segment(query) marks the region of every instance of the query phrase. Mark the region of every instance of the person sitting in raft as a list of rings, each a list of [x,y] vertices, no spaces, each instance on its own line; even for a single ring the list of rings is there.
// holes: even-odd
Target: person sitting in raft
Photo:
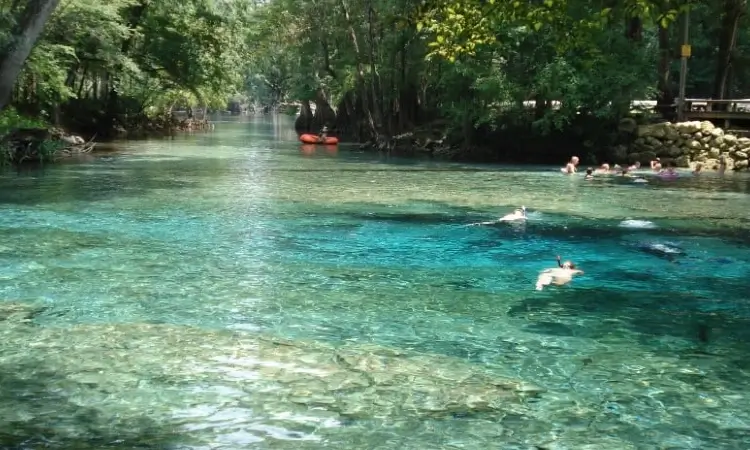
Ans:
[[[561,168],[561,171],[566,174],[572,174],[577,172],[576,168],[579,163],[579,158],[576,156],[572,156],[571,159],[564,168]]]
[[[559,286],[564,285],[572,281],[573,275],[583,274],[584,272],[576,268],[575,264],[569,260],[562,264],[559,254],[557,260],[558,267],[556,268],[547,269],[541,272],[536,283],[536,290],[542,291],[545,286],[552,284]]]
[[[650,165],[652,170],[656,172],[657,172],[661,171],[662,167],[661,161],[658,157],[654,160],[650,161]]]
[[[586,180],[593,180],[594,178],[593,172],[594,172],[593,168],[589,168],[591,167],[587,168],[585,177],[583,178]]]
[[[526,220],[527,219],[525,206],[521,206],[523,207],[517,209],[512,213],[506,215],[498,220],[502,222],[505,221],[509,221]]]
[[[323,126],[319,134],[318,135],[318,141],[321,142],[325,141],[327,137],[328,132],[328,128],[327,126]]]

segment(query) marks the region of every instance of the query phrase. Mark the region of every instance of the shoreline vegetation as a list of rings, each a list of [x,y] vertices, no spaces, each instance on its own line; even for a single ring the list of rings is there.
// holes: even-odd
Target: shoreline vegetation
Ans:
[[[114,0],[102,3],[85,0],[0,0],[0,126],[6,163],[58,157],[78,152],[78,135],[91,147],[91,138],[99,141],[212,130],[205,111],[280,113],[291,105],[300,105],[294,128],[299,133],[317,133],[325,126],[342,142],[359,142],[363,149],[402,155],[425,155],[445,159],[480,162],[559,163],[578,153],[583,164],[630,163],[634,154],[663,151],[636,133],[640,126],[675,121],[682,39],[681,18],[688,20],[691,45],[685,89],[687,97],[721,99],[750,97],[750,22],[746,0],[713,3],[630,0],[609,8],[583,0],[534,2],[436,1],[288,0],[215,2],[207,0]],[[45,143],[29,145],[33,127],[47,129]],[[652,148],[632,151],[646,142]],[[750,127],[750,118],[736,127]]]

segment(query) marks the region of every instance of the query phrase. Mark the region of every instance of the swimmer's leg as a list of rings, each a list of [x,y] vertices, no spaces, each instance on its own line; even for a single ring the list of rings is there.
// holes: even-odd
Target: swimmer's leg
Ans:
[[[543,290],[544,286],[551,284],[553,280],[553,276],[549,273],[545,272],[542,272],[539,276],[537,281],[536,284],[536,290],[540,291]]]

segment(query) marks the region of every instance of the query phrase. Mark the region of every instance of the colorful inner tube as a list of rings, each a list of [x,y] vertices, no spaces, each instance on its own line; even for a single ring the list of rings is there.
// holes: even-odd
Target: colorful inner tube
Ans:
[[[319,136],[312,134],[302,134],[299,138],[301,142],[310,144],[334,145],[338,144],[338,138],[329,136],[322,140]]]

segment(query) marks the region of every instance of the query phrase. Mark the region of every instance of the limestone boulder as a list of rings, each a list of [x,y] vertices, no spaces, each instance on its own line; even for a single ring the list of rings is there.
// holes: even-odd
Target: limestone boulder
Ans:
[[[630,118],[622,118],[618,125],[618,130],[623,133],[632,134],[638,132],[638,124],[634,119]]]
[[[700,123],[700,128],[701,132],[710,134],[712,130],[716,128],[714,124],[709,121],[703,121],[701,122]]]
[[[652,136],[649,136],[645,138],[645,142],[648,147],[657,148],[661,147],[663,145],[661,141]]]
[[[663,138],[665,137],[665,128],[664,124],[657,124],[643,125],[638,128],[638,136],[644,137]]]
[[[690,159],[688,156],[684,155],[678,157],[674,159],[674,163],[679,167],[690,167]]]
[[[674,158],[680,157],[681,156],[685,153],[683,149],[676,146],[672,146],[667,149],[667,156]]]
[[[655,159],[656,159],[657,156],[655,152],[651,151],[644,151],[639,154],[640,159],[638,160],[643,164],[647,164],[651,161]]]
[[[672,126],[667,125],[664,129],[665,133],[665,139],[672,141],[676,141],[680,138],[680,134],[678,130]]]

